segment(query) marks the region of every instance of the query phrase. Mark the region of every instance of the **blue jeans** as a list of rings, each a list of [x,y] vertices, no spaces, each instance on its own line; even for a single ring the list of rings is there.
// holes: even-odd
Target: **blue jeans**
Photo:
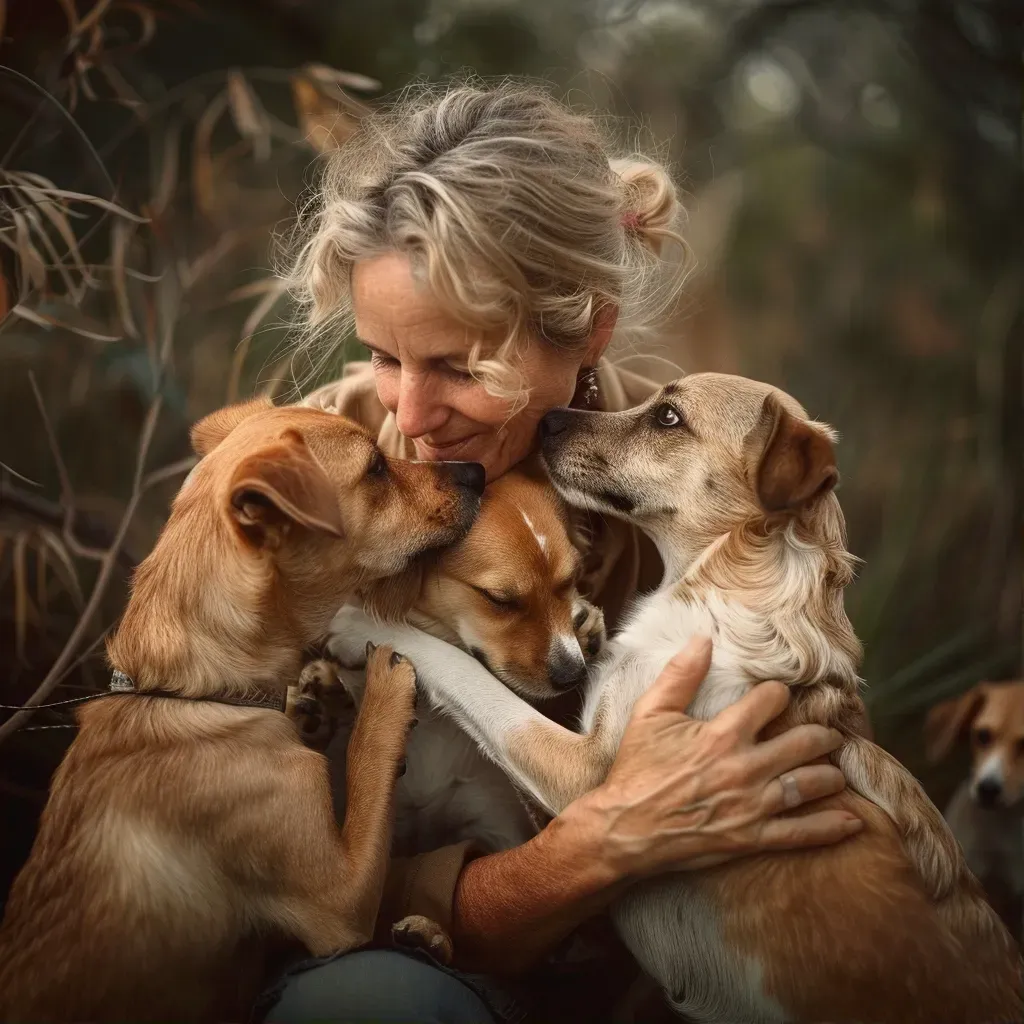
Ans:
[[[309,961],[292,969],[264,1002],[270,1006],[261,1015],[266,1024],[498,1024],[498,1020],[477,992],[454,973],[438,967],[424,959],[391,950],[364,950],[321,961]]]

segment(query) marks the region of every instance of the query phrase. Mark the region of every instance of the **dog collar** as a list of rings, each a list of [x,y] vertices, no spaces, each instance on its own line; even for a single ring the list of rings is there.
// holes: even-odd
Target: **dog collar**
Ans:
[[[196,702],[211,702],[243,707],[262,708],[282,712],[286,710],[287,693],[278,693],[259,691],[247,697],[234,697],[226,695],[215,695],[196,697],[187,696],[176,692],[159,689],[138,690],[132,679],[122,671],[115,670],[112,675],[107,693],[114,695],[129,695],[145,697],[186,700]]]

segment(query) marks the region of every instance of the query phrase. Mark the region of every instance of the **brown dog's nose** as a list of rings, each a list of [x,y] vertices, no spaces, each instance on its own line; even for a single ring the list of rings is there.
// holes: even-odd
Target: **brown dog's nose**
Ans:
[[[542,437],[551,437],[563,432],[569,427],[572,415],[571,411],[567,409],[555,409],[545,414],[540,421],[540,432]]]
[[[976,797],[978,805],[984,808],[991,808],[997,803],[1002,793],[1002,786],[998,780],[989,778],[980,779],[976,786]]]
[[[577,642],[568,642],[563,638],[557,638],[552,644],[548,660],[548,672],[550,684],[557,690],[569,690],[582,684],[587,676],[587,668]]]
[[[486,475],[484,468],[481,464],[473,462],[447,462],[442,464],[447,468],[454,483],[458,486],[469,490],[478,496],[482,495],[485,487]]]

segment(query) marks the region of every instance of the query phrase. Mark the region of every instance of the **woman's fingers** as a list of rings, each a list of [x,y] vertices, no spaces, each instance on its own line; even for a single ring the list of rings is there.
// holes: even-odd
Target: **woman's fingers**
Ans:
[[[766,780],[774,778],[829,755],[841,746],[844,741],[842,733],[818,724],[804,724],[792,728],[768,740],[756,744],[743,755],[747,762],[747,771]]]
[[[761,827],[757,845],[759,850],[782,850],[837,843],[863,829],[863,822],[847,812],[835,808],[798,816],[768,819]]]
[[[722,710],[712,721],[719,727],[726,730],[730,729],[752,741],[761,730],[778,716],[788,705],[790,697],[790,689],[780,682],[768,681],[755,686],[737,702]]]
[[[698,636],[694,638],[668,662],[654,683],[636,703],[633,714],[638,716],[667,711],[677,713],[684,712],[694,699],[710,667],[712,647],[710,638]]]
[[[766,814],[773,815],[785,810],[789,810],[806,803],[839,793],[845,788],[845,779],[842,773],[832,765],[815,765],[796,769],[785,773],[770,782],[764,792],[764,809]]]

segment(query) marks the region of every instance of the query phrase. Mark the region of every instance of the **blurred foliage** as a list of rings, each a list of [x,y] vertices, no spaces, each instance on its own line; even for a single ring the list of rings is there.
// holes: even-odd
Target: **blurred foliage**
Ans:
[[[316,152],[341,143],[373,93],[471,68],[482,75],[524,74],[552,82],[575,104],[629,116],[635,140],[673,160],[687,186],[691,239],[702,265],[684,309],[654,348],[680,367],[740,372],[779,383],[842,433],[843,500],[854,550],[865,562],[847,603],[866,648],[867,694],[878,734],[943,800],[950,779],[921,764],[917,730],[922,709],[979,679],[1021,675],[1022,325],[1021,18],[1010,0],[384,0],[356,5],[314,0],[7,1],[0,14],[0,410],[0,625],[5,698],[22,699],[35,688],[66,642],[93,588],[102,556],[135,498],[123,552],[61,692],[101,679],[98,641],[124,602],[127,567],[151,545],[188,456],[187,426],[203,412],[258,387],[286,395],[298,380],[337,369],[293,364],[284,346],[289,312],[272,273],[271,240],[285,236]],[[60,731],[17,734],[0,753],[0,780],[8,789],[39,785],[64,742]],[[154,420],[141,493],[135,463],[146,416]]]

